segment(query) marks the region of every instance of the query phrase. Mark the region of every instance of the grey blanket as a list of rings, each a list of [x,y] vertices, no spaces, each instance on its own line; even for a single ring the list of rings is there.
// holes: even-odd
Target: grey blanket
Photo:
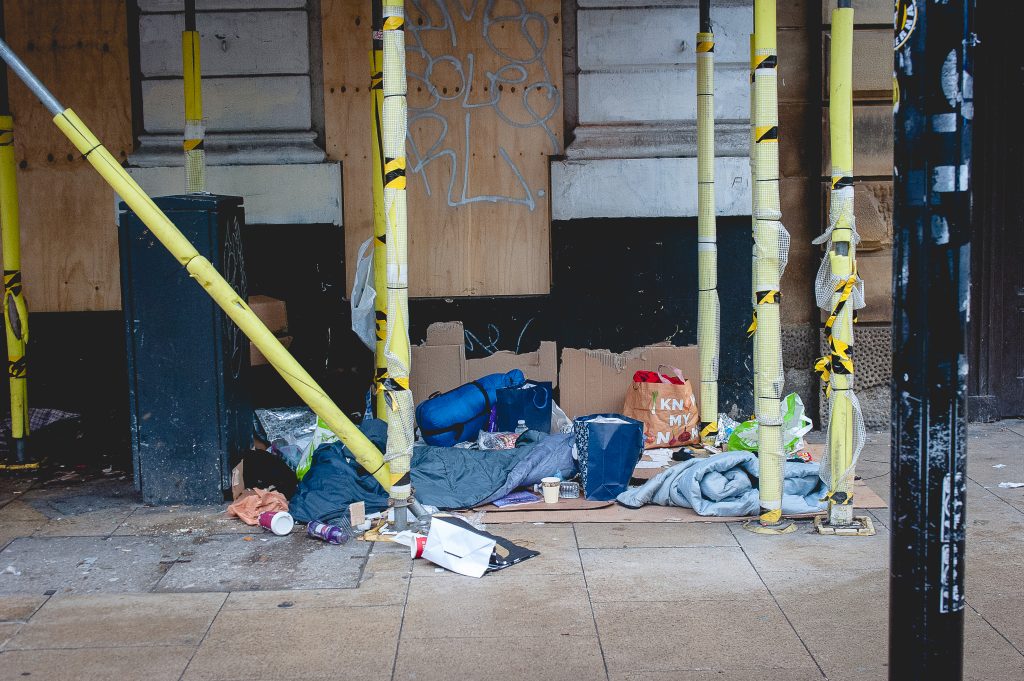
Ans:
[[[673,466],[639,487],[631,488],[617,496],[618,503],[631,508],[638,508],[648,503],[666,506],[692,507],[701,516],[738,517],[756,515],[759,511],[759,500],[756,482],[759,472],[759,459],[750,452],[737,451],[718,454],[705,459],[695,458]],[[819,468],[817,463],[785,462],[782,510],[785,515],[815,513],[824,509],[826,504],[819,500],[827,493],[827,486],[818,478]]]
[[[536,483],[546,476],[558,476],[566,479],[576,474],[576,463],[572,456],[572,434],[545,434],[529,430],[520,440],[522,444],[511,450],[483,451],[444,447],[416,446],[411,465],[411,477],[417,500],[423,503],[446,509],[469,508],[499,499],[519,487]]]

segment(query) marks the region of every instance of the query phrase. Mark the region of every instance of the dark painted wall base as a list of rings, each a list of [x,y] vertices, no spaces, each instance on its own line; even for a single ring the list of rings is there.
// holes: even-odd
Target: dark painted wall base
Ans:
[[[554,223],[552,232],[553,282],[551,295],[528,297],[417,299],[410,304],[412,342],[421,342],[431,321],[461,320],[465,323],[467,355],[478,358],[499,350],[533,351],[542,340],[554,340],[562,347],[606,348],[617,352],[666,340],[679,346],[696,343],[696,223],[694,219],[597,219]],[[294,355],[349,414],[363,411],[373,357],[350,330],[350,311],[344,296],[343,231],[329,225],[275,226],[246,226],[244,242],[249,293],[275,296],[287,302]],[[130,462],[127,376],[121,312],[33,314],[29,360],[31,405],[59,407],[81,413],[94,436],[92,447],[110,450]],[[722,302],[721,409],[744,415],[752,411],[749,340],[751,244],[749,218],[719,218],[720,297]],[[270,366],[253,368],[248,383],[255,406],[290,405],[299,400]]]
[[[968,418],[970,422],[992,423],[1000,420],[1001,416],[999,405],[999,399],[994,395],[975,395],[968,397]]]

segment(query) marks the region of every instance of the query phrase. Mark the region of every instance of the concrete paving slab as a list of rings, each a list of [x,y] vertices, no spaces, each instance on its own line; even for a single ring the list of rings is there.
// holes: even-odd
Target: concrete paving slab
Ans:
[[[32,536],[43,524],[38,522],[11,522],[0,525],[0,551],[7,547],[10,543],[19,538]],[[0,569],[7,568],[5,563]]]
[[[32,522],[42,524],[46,523],[50,519],[46,514],[42,513],[22,499],[15,499],[0,508],[0,524],[5,524],[11,522]]]
[[[690,523],[575,523],[577,543],[580,548],[659,548],[705,546],[729,546],[733,547],[738,545],[725,523],[694,522]]]
[[[547,636],[551,641],[563,636],[596,636],[586,583],[581,575],[516,575],[512,568],[477,580],[413,579],[403,625],[403,641],[413,638],[436,638],[440,634],[457,638],[517,636]]]
[[[610,675],[690,669],[729,669],[751,664],[748,641],[763,640],[770,631],[774,645],[759,649],[757,662],[764,679],[781,679],[817,671],[817,666],[774,603],[765,599],[742,601],[728,600],[692,600],[638,604],[628,602],[594,603],[599,635]]]
[[[40,484],[26,491],[20,498],[40,512],[51,518],[71,516],[100,510],[117,511],[125,509],[135,509],[141,505],[138,494],[135,490],[131,479],[98,479],[86,481],[77,480],[66,483],[55,480]]]
[[[8,645],[8,649],[41,649],[146,646],[197,646],[224,602],[224,594],[91,594],[53,597],[37,612]]]
[[[104,592],[145,592],[155,587],[169,564],[178,557],[178,550],[172,542],[163,539],[126,537],[109,539],[100,537],[40,538],[26,537],[16,539],[0,552],[0,564],[13,566],[20,574],[0,573],[0,593],[27,593],[42,594],[48,590],[83,593]]]
[[[523,562],[507,569],[509,573],[521,574],[580,574],[581,570],[574,531],[571,524],[548,524],[510,523],[508,524],[488,524],[486,530],[495,535],[504,537],[524,547],[539,551],[540,555]],[[457,579],[471,579],[440,568],[426,560],[415,560],[413,564],[413,578],[426,577],[451,577]]]
[[[967,597],[990,596],[1019,597],[1024,601],[1024,582],[1021,581],[1019,564],[1024,553],[1024,541],[1005,542],[989,541],[976,541],[967,543],[967,568],[965,578],[965,588]]]
[[[1,506],[19,498],[36,483],[35,478],[20,477],[6,477],[0,480],[0,506]]]
[[[166,573],[156,588],[160,591],[188,591],[193,592],[216,591],[345,588],[356,587],[368,549],[365,542],[350,542],[341,546],[331,545],[307,537],[304,532],[296,531],[283,538],[267,533],[258,535],[213,535],[195,538],[191,555],[187,556],[188,562],[176,562]]]
[[[994,679],[1024,679],[1024,655],[1019,651],[1024,649],[1018,645],[1018,650],[981,617],[969,608],[965,611],[964,681],[990,681]]]
[[[969,492],[967,506],[967,542],[984,541],[1019,542],[1024,540],[1024,512],[1016,508],[1005,500],[990,494],[975,482],[968,482],[968,490],[981,490],[976,493]]]
[[[1024,437],[1024,419],[1006,419],[1000,423],[1017,434]]]
[[[0,625],[0,650],[3,650],[8,642],[14,637],[23,625],[21,622],[2,622]],[[0,655],[0,662],[1,664],[4,658]]]
[[[836,565],[855,565],[861,569],[872,569],[888,566],[888,556],[889,530],[884,527],[876,527],[876,535],[867,537],[822,536],[816,533],[810,521],[799,521],[797,530],[793,533],[779,536],[757,534],[744,529],[740,523],[729,523],[735,536],[757,570],[784,571],[798,572],[829,568]]]
[[[410,639],[403,634],[393,678],[397,681],[440,681],[490,679],[497,677],[551,681],[573,681],[606,679],[597,636],[519,637],[508,634],[494,638],[461,638],[449,637]]]
[[[633,672],[610,675],[610,681],[766,681],[765,670],[758,668],[729,668],[725,669],[701,670],[676,670],[661,672]],[[815,669],[789,670],[784,671],[786,681],[821,681],[825,678],[819,670]]]
[[[727,599],[745,601],[770,599],[768,592],[740,548],[703,547],[697,548],[641,549],[585,549],[580,551],[592,602],[626,601],[631,602],[721,600]]]
[[[981,553],[983,548],[976,543],[967,557],[966,598],[969,606],[975,610],[1019,650],[1024,651],[1024,610],[1021,606],[1024,601],[1024,586],[1020,579],[1019,563],[1024,553],[1024,541],[1009,545],[994,542],[987,544],[989,553]]]
[[[820,627],[800,629],[800,636],[816,661],[829,679],[861,678],[866,679],[888,679],[887,660],[884,653],[888,647],[887,627],[879,628],[866,628],[843,624],[832,624],[823,614],[819,618]]]
[[[856,629],[884,629],[888,624],[888,600],[889,570],[879,569],[867,571],[844,570],[841,565],[832,570],[796,572],[758,572],[773,596],[800,635],[826,628],[838,616],[841,621],[840,627]]]
[[[251,611],[224,611],[220,613],[186,671],[183,680],[190,681],[264,680],[268,681],[351,678],[369,681],[390,679],[401,619],[401,608],[393,606],[377,607],[346,607],[323,609],[274,609],[261,611],[257,614]]]
[[[0,622],[23,622],[28,620],[46,601],[49,597],[42,595],[0,595]]]
[[[134,507],[121,507],[93,511],[89,511],[74,515],[61,516],[52,518],[36,532],[34,536],[41,537],[109,537],[134,511]]]
[[[247,525],[236,517],[228,516],[226,512],[226,503],[217,505],[191,506],[139,507],[113,533],[118,536],[126,535],[145,536],[162,536],[178,534],[200,535],[219,534],[260,534],[264,532],[260,527]]]
[[[0,681],[34,679],[56,679],[69,678],[72,669],[75,681],[123,681],[127,679],[145,679],[149,681],[177,681],[195,649],[190,646],[151,646],[143,648],[90,648],[70,650],[40,650],[6,651],[0,654]]]

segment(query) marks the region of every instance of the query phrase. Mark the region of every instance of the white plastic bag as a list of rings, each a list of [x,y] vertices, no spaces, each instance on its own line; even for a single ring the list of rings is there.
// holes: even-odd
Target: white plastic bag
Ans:
[[[374,288],[373,245],[373,236],[361,244],[358,254],[355,278],[350,301],[352,314],[352,329],[370,350],[374,350],[376,341],[376,330],[375,307],[376,292]]]

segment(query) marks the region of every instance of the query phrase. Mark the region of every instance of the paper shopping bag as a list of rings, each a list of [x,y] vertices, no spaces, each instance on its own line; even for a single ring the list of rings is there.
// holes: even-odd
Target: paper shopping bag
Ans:
[[[423,553],[424,558],[440,566],[463,575],[479,578],[487,571],[496,542],[494,537],[481,535],[475,528],[458,518],[453,517],[435,516],[431,521],[426,544]]]
[[[669,367],[676,375],[663,374],[659,372],[637,371],[634,375],[634,380],[627,392],[622,413],[644,423],[644,449],[681,447],[699,441],[699,410],[690,385],[677,368]]]

